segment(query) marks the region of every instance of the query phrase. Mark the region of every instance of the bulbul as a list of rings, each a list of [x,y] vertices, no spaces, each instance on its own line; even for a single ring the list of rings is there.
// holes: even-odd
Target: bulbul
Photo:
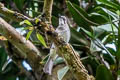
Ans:
[[[59,25],[55,31],[56,32],[58,33],[58,36],[62,37],[66,44],[67,43],[68,43],[70,39],[70,29],[67,23],[67,18],[64,16],[60,16],[59,19]],[[50,49],[50,55],[43,69],[46,74],[47,72],[50,76],[52,72],[52,70],[54,63],[55,59],[59,56],[55,53],[57,53],[57,48],[54,43],[53,41],[51,48]]]

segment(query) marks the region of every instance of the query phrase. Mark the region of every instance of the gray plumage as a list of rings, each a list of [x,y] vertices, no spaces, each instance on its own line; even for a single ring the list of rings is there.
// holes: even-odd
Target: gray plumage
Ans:
[[[70,39],[70,31],[69,27],[67,23],[67,20],[65,16],[60,16],[59,21],[59,25],[55,31],[56,32],[57,32],[59,36],[61,36],[66,43],[68,43]],[[47,62],[46,63],[43,69],[46,74],[47,72],[50,76],[52,72],[52,70],[54,63],[55,59],[59,56],[55,53],[57,53],[57,48],[53,42],[52,45],[50,49],[50,55]]]

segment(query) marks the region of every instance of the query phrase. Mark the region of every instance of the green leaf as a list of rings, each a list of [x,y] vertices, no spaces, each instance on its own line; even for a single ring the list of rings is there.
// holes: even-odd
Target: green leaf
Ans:
[[[14,0],[15,3],[18,9],[22,11],[24,5],[24,1],[26,0]]]
[[[104,15],[97,13],[92,13],[90,17],[90,20],[100,25],[105,24],[108,20],[108,18]]]
[[[116,56],[120,59],[120,23],[119,25],[118,31],[118,35],[117,48],[117,52]]]
[[[68,66],[67,66],[63,68],[59,70],[58,69],[57,75],[58,73],[58,80],[62,80],[66,73],[68,72],[69,68]]]
[[[120,70],[118,70],[117,74],[120,76]]]
[[[3,72],[2,70],[2,73],[0,77],[1,78],[2,76],[3,79],[1,80],[16,80],[17,75],[15,74],[19,73],[19,68],[12,62],[10,62],[5,68]]]
[[[98,61],[99,60],[94,57],[89,56],[89,57],[83,60],[82,61],[83,64],[87,66],[88,65],[90,65],[94,73],[92,74],[95,75],[96,75],[96,72],[97,68],[100,64],[100,62]]]
[[[28,32],[26,38],[26,40],[28,40],[33,31],[34,30],[32,30]]]
[[[120,17],[120,11],[118,10],[116,11],[117,15],[119,15]]]
[[[98,39],[94,39],[93,41],[96,45],[97,46],[103,50],[105,50],[110,57],[115,61],[115,58],[109,51],[102,42]]]
[[[19,80],[25,80],[27,78],[25,76],[21,76],[20,75]]]
[[[99,1],[104,4],[104,5],[109,6],[117,10],[120,10],[120,6],[118,4],[111,2],[113,1],[101,0],[97,0]]]
[[[7,53],[6,53],[4,48],[2,47],[0,47],[0,73],[2,70],[2,68],[7,59]]]
[[[118,18],[118,15],[115,13],[111,11],[109,9],[106,9],[106,8],[101,8],[104,12],[108,14],[109,18],[111,18],[112,19],[113,18],[113,19],[117,19]],[[108,21],[110,21],[110,19]],[[111,17],[113,17],[111,18]]]
[[[105,30],[101,28],[95,27],[93,29],[95,38],[102,37],[102,39],[106,36],[108,32]]]
[[[88,31],[83,28],[80,29],[88,36],[93,39],[94,39],[94,37],[92,33]]]
[[[105,30],[108,32],[112,32],[112,29],[111,24],[106,24],[104,25],[99,26],[97,27]],[[116,27],[114,25],[113,27],[114,31],[117,32],[118,31]]]
[[[25,27],[21,30],[33,30],[34,28],[29,26],[27,27]]]
[[[64,59],[60,57],[58,57],[54,62],[55,65],[59,64],[64,62]]]
[[[26,20],[24,20],[24,24],[25,23],[30,26],[33,26],[30,21]]]
[[[42,38],[42,34],[41,36],[38,32],[36,35],[37,35],[38,40],[42,43],[44,47],[48,47],[47,46],[43,37]]]
[[[72,2],[67,1],[67,5],[70,12],[73,17],[74,21],[81,27],[82,27],[87,30],[90,31],[92,31],[92,28],[89,26],[94,25],[100,25],[89,20],[89,17],[87,13],[81,8],[77,5],[75,4],[70,3]]]
[[[109,44],[113,43],[113,34],[111,34],[107,35],[107,36],[103,43],[105,44]]]
[[[36,25],[37,23],[38,25],[39,20],[40,21],[37,17],[35,20]]]
[[[17,76],[11,76],[5,79],[6,80],[16,80]]]
[[[115,63],[116,62],[112,59],[114,58],[112,58],[107,54],[103,54],[103,57],[105,60],[106,61],[111,65],[114,65]],[[110,49],[109,51],[111,52]]]
[[[97,69],[96,78],[96,80],[114,80],[111,72],[110,73],[110,69],[109,71],[104,65],[100,65]]]
[[[74,28],[70,28],[71,32],[71,36],[70,43],[74,44],[78,44],[81,45],[79,44],[84,45],[88,45],[89,43],[87,39],[79,32],[77,32]]]
[[[117,55],[116,53],[117,58],[119,58],[120,60],[120,21],[118,24],[118,38],[116,48],[117,46]],[[120,14],[119,12],[118,14]],[[119,17],[120,17],[120,16],[119,15]]]
[[[71,2],[75,4],[80,5],[79,2],[79,0],[68,0]]]
[[[21,22],[20,21],[20,25],[26,24],[30,26],[33,26],[30,21],[26,20],[25,20]]]
[[[44,65],[47,61],[50,55],[51,54],[49,54],[45,56],[40,63],[44,63]]]
[[[24,23],[24,21],[20,22],[20,25],[23,25]]]

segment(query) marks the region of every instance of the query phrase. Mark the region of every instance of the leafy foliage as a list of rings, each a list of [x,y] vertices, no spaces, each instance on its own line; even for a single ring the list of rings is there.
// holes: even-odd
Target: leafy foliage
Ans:
[[[69,68],[68,66],[67,66],[59,70],[58,71],[58,80],[62,80],[66,73],[68,72]]]
[[[71,31],[71,38],[70,43],[79,54],[81,56],[81,60],[90,74],[96,76],[96,80],[112,80],[117,79],[120,74],[120,69],[119,71],[120,65],[120,19],[120,6],[119,2],[116,1],[118,0],[80,0],[82,1],[80,4],[79,0],[66,0],[68,1],[62,0],[54,0],[52,15],[52,25],[56,28],[57,25],[58,27],[58,15],[61,14],[67,16]],[[43,2],[45,2],[42,0],[0,0],[0,1],[4,3],[7,8],[12,9],[30,17],[36,17],[42,13]],[[27,33],[23,35],[25,35],[27,40],[35,41],[39,42],[40,41],[41,42],[36,45],[41,47],[41,43],[45,48],[49,45],[46,42],[45,36],[42,34],[37,32],[36,25],[38,22],[37,18],[36,20],[36,24],[33,24],[26,20],[20,23],[22,25],[19,25],[19,23],[13,22],[10,24],[16,28],[21,28],[22,26],[26,32]],[[17,68],[13,62],[13,61],[9,63],[5,69],[5,71],[2,70],[3,66],[7,60],[7,55],[4,47],[0,47],[0,79],[4,78],[7,80],[16,80],[17,77],[21,80],[26,80],[26,77],[20,76],[15,73],[19,72],[16,70]],[[69,68],[65,67],[59,70],[58,71],[58,80],[62,80],[65,74],[67,74],[68,69]],[[61,58],[56,60],[55,65],[57,65],[62,63],[65,61]],[[5,18],[6,20],[7,16],[3,18]],[[43,57],[48,55],[43,54],[45,55]],[[7,78],[4,77],[7,75]],[[4,17],[2,16],[0,13],[0,16]],[[13,66],[15,66],[14,68],[13,70]]]
[[[100,79],[107,80],[114,80],[111,73],[104,65],[100,65],[97,69],[96,78],[96,80],[102,80]]]
[[[2,72],[2,68],[7,59],[7,55],[4,48],[2,46],[0,49],[0,72]]]
[[[38,33],[36,34],[38,39],[41,43],[42,43],[44,47],[48,47],[47,46],[43,37]]]

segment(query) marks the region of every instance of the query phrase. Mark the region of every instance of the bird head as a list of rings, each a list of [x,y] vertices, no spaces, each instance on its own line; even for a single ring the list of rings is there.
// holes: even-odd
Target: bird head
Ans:
[[[67,23],[67,18],[64,16],[60,16],[59,19],[59,25],[62,25]]]

